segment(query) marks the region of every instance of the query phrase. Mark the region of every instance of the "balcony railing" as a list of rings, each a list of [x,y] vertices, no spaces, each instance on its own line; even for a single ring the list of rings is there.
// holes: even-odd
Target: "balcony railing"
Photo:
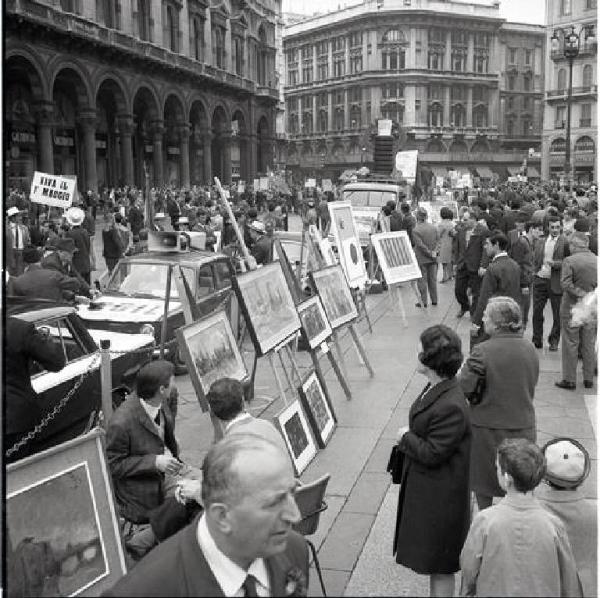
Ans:
[[[597,85],[589,85],[587,86],[581,86],[573,87],[572,91],[573,95],[578,95],[597,94]],[[566,97],[568,94],[568,89],[556,89],[554,90],[549,90],[547,93],[548,97]]]
[[[579,121],[579,126],[582,127],[591,127],[592,121],[592,119],[590,118],[581,118]]]
[[[564,129],[566,126],[566,121],[564,120],[558,120],[560,121],[555,121],[554,125],[554,129]]]
[[[579,48],[579,52],[578,56],[584,56],[595,55],[597,51],[597,43],[590,43],[582,42]],[[562,50],[558,49],[559,50],[551,50],[551,59],[555,61],[562,60],[566,60],[566,59]]]

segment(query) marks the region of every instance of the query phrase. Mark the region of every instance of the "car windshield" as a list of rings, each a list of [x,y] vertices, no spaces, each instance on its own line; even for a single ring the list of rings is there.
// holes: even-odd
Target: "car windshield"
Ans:
[[[107,286],[107,291],[123,293],[130,296],[148,296],[165,299],[169,265],[165,263],[143,263],[121,262],[115,269]],[[193,272],[188,268],[182,268],[183,272],[193,292],[194,291]],[[178,299],[177,286],[174,279],[171,280],[170,299]]]
[[[369,192],[366,190],[359,190],[355,191],[344,191],[344,201],[350,201],[353,207],[364,207],[369,205],[368,200]]]
[[[353,190],[344,192],[344,200],[350,201],[353,207],[382,207],[390,200],[396,202],[396,194],[392,191],[368,190]]]

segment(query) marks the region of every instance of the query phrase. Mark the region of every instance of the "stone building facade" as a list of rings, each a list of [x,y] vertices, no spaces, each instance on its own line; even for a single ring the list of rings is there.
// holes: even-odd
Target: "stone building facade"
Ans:
[[[77,174],[80,190],[123,184],[143,185],[147,173],[153,186],[207,184],[217,175],[225,182],[237,179],[248,181],[272,167],[276,136],[275,126],[278,97],[275,38],[277,21],[281,18],[281,0],[155,0],[7,0],[5,4],[4,109],[5,176],[7,184],[27,188],[34,170],[58,174]]]
[[[582,31],[578,58],[574,60],[572,77],[571,132],[570,139],[572,174],[575,181],[598,181],[597,149],[597,43],[586,43],[583,28],[592,27],[597,41],[597,0],[546,0],[546,14],[547,24],[546,31],[548,52],[546,56],[546,85],[542,155],[542,172],[545,178],[561,178],[565,170],[567,105],[569,66],[562,49],[562,42],[559,51],[551,51],[551,41],[555,29],[575,27],[575,33]]]
[[[543,26],[508,23],[500,17],[498,2],[489,4],[431,0],[367,0],[361,4],[336,12],[289,23],[284,34],[286,116],[288,140],[287,169],[300,173],[315,173],[335,177],[345,169],[371,163],[372,157],[371,136],[378,118],[390,118],[397,126],[397,149],[419,149],[419,162],[433,174],[440,176],[453,169],[478,175],[483,179],[502,178],[521,167],[531,148],[539,157],[543,106],[545,37]],[[537,174],[535,159],[529,162],[533,175]]]

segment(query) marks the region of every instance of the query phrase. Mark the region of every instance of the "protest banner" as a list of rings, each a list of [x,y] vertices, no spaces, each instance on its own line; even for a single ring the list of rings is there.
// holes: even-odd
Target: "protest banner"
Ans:
[[[238,181],[237,188],[237,193],[240,194],[244,193],[245,189],[245,182],[243,181]]]
[[[396,153],[395,164],[396,170],[401,172],[403,177],[408,180],[414,180],[416,177],[418,150],[409,150],[407,151],[401,151]]]
[[[254,178],[253,181],[253,191],[255,192],[259,191],[260,185],[260,181],[258,178]]]
[[[260,177],[259,184],[259,189],[262,191],[267,191],[269,188],[269,177]]]
[[[316,179],[312,178],[310,178],[305,181],[305,188],[316,188]]]
[[[76,187],[76,178],[67,177],[65,176],[48,174],[37,171],[35,171],[33,176],[30,194],[30,198],[32,202],[65,209],[69,208],[72,204],[75,195]]]

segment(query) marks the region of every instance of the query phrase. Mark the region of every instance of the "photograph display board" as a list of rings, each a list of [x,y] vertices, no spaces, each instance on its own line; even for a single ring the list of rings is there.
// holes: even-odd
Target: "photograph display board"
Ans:
[[[317,448],[313,440],[307,420],[299,401],[295,401],[283,409],[274,419],[275,425],[281,430],[297,476],[302,473],[315,456],[317,452]]]
[[[298,312],[302,325],[302,330],[307,342],[312,350],[314,349],[332,335],[332,329],[319,296],[316,295],[311,297],[297,306]]]
[[[194,388],[203,411],[208,411],[208,404],[205,398],[213,382],[223,377],[227,377],[242,381],[248,377],[248,372],[238,347],[228,318],[224,310],[221,310],[176,330],[180,350],[188,369]]]
[[[372,236],[373,246],[386,281],[388,285],[415,280],[421,278],[421,272],[413,249],[406,231],[395,231],[393,232],[380,233]]]
[[[6,539],[7,585],[15,596],[49,596],[100,595],[114,585],[126,572],[125,558],[103,444],[104,431],[95,428],[89,433],[7,466],[6,477]]]
[[[312,285],[321,299],[325,311],[328,319],[333,330],[355,319],[358,315],[356,307],[347,281],[340,265],[338,264],[310,273]]]
[[[324,448],[332,436],[335,426],[335,418],[331,408],[328,402],[318,377],[314,370],[302,384],[299,390],[300,397],[316,440],[320,448]]]
[[[240,275],[234,278],[234,286],[243,310],[251,337],[258,355],[263,356],[301,328],[300,320],[296,310],[294,301],[285,279],[281,264],[277,261]]]
[[[341,264],[350,286],[354,288],[362,286],[368,278],[363,257],[361,245],[353,216],[352,207],[350,202],[329,202],[328,207],[331,218],[331,227],[330,231],[334,239],[337,246]]]

